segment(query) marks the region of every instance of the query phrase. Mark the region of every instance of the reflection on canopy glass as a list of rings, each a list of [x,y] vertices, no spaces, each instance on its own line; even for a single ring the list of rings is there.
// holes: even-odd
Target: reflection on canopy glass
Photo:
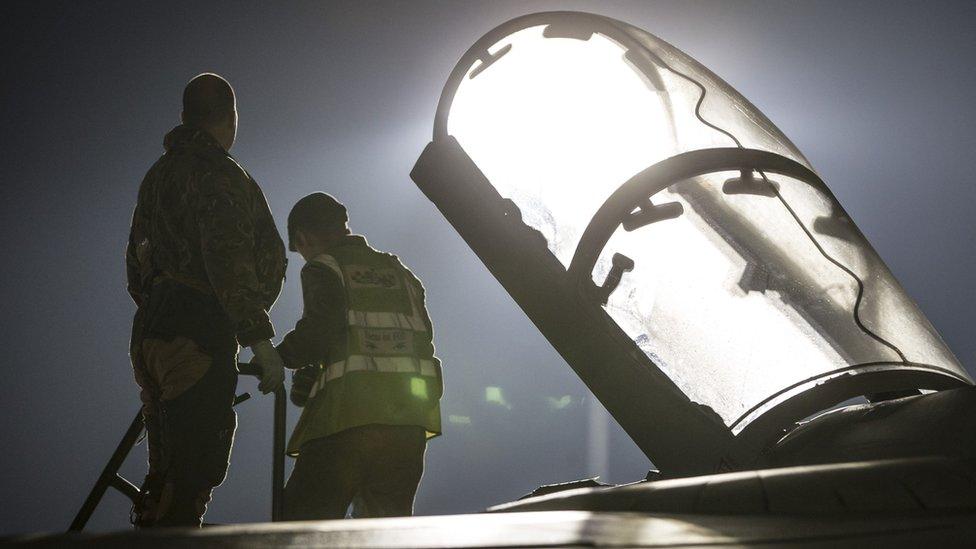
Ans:
[[[599,286],[608,276],[615,253],[635,261],[605,305],[605,312],[661,370],[694,401],[710,406],[734,433],[792,394],[840,375],[885,369],[913,369],[971,383],[966,373],[827,188],[818,183],[759,173],[717,172],[677,182],[649,197],[650,204],[671,208],[660,220],[638,226],[621,224],[600,254],[590,279]],[[643,31],[629,27],[641,47],[625,46],[601,34],[569,33],[542,24],[514,32],[488,49],[489,55],[469,69],[452,102],[447,128],[502,196],[518,204],[524,222],[543,233],[551,253],[569,268],[582,236],[599,208],[619,187],[646,168],[682,152],[720,147],[741,147],[769,151],[810,167],[805,158],[771,122],[726,83],[678,50]]]

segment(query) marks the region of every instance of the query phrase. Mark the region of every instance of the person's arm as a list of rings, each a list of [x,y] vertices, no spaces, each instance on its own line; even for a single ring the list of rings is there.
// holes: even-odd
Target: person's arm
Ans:
[[[149,267],[149,245],[144,232],[144,224],[142,219],[141,192],[140,188],[140,195],[133,213],[125,255],[127,286],[127,290],[137,307],[142,305],[149,289],[146,285],[152,282],[146,279],[146,272]]]
[[[427,340],[424,345],[424,352],[429,356],[434,357],[433,334],[433,326],[426,307],[425,289],[421,281],[408,269],[400,263],[400,265],[406,275],[407,282],[416,301],[415,306],[419,308],[418,312],[422,317],[424,323],[427,330]]]
[[[419,304],[425,325],[429,334],[433,335],[433,329],[432,322],[429,316],[426,306],[425,288],[418,278],[413,277],[412,281],[416,294],[417,292]]]
[[[284,381],[282,361],[269,339],[274,336],[274,330],[267,312],[256,272],[254,253],[255,243],[251,202],[246,179],[219,171],[206,174],[201,181],[197,222],[200,232],[203,261],[209,281],[220,304],[231,321],[239,344],[251,348],[255,356],[252,362],[260,365],[264,372],[259,388],[265,394],[274,390]]]
[[[302,268],[301,277],[303,295],[304,315],[296,324],[295,328],[285,336],[278,348],[286,367],[294,369],[311,364],[320,364],[328,361],[328,350],[336,338],[344,337],[347,322],[345,316],[345,297],[341,280],[336,272],[324,265],[314,262],[309,262]]]
[[[130,233],[126,249],[125,257],[127,281],[127,290],[136,305],[141,306],[145,291],[142,280],[140,266],[137,253],[138,247],[136,240],[138,238],[135,225],[136,221],[135,217],[138,213],[138,207],[136,213],[133,217],[133,224]]]
[[[197,221],[199,226],[203,261],[209,281],[220,304],[232,323],[240,346],[249,347],[262,340],[268,340],[274,336],[274,330],[264,304],[256,273],[254,258],[254,221],[250,204],[253,197],[249,196],[246,180],[219,171],[212,172],[203,178],[200,187],[201,195]]]

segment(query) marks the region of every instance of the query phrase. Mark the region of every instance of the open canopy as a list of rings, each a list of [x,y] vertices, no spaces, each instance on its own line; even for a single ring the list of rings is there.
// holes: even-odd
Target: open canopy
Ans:
[[[566,270],[553,276],[566,276],[584,294],[600,302],[607,316],[643,355],[647,367],[662,371],[691,401],[707,406],[735,436],[765,414],[808,390],[821,395],[783,417],[791,419],[857,394],[870,394],[897,389],[940,389],[972,381],[935,331],[800,152],[761,112],[714,74],[666,42],[622,22],[588,14],[560,12],[528,16],[508,22],[486,35],[462,58],[443,94],[435,127],[435,142],[452,135],[500,195],[519,207],[522,222],[542,233],[548,250]],[[842,391],[823,390],[832,384],[847,387]]]

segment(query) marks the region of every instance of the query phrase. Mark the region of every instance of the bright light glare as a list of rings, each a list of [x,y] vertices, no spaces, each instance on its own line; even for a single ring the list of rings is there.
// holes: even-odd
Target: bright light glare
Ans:
[[[505,398],[500,387],[485,387],[485,400],[487,403],[496,404],[511,410],[511,405]]]
[[[473,79],[465,77],[451,107],[448,128],[502,196],[513,199],[522,211],[524,221],[544,234],[554,255],[568,267],[579,238],[598,207],[615,190],[637,172],[677,152],[667,112],[661,98],[625,60],[623,48],[598,34],[585,41],[563,38],[544,38],[541,26],[514,33],[492,48],[493,52],[510,43],[511,50]]]
[[[554,397],[546,397],[549,405],[552,409],[561,410],[566,408],[572,404],[572,399],[571,395],[564,395],[558,398]]]

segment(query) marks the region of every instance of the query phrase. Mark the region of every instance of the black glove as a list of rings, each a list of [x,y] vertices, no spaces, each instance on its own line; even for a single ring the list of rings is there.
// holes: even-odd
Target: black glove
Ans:
[[[306,404],[312,387],[317,380],[321,372],[321,368],[317,365],[310,365],[295,370],[292,375],[292,385],[290,393],[290,399],[295,406],[304,407]]]

